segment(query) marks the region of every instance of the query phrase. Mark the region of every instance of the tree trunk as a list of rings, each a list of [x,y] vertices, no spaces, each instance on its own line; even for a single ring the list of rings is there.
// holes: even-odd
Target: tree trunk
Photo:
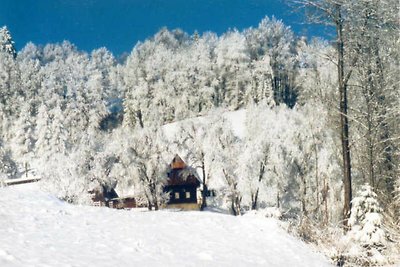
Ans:
[[[347,225],[350,214],[351,209],[352,191],[351,163],[349,141],[349,133],[348,110],[347,85],[347,80],[344,74],[344,50],[343,27],[343,23],[340,4],[336,4],[336,24],[337,38],[338,74],[338,81],[340,100],[340,116],[341,138],[342,147],[343,169],[344,198],[343,217],[343,224],[347,229]]]
[[[138,121],[139,121],[139,124],[141,128],[144,128],[144,126],[142,114],[141,110],[138,110],[136,113]]]
[[[259,193],[259,189],[258,187],[256,191],[254,194],[253,193],[251,197],[252,201],[251,208],[252,210],[256,210],[258,205],[258,197]]]
[[[258,207],[258,203],[259,187],[257,187],[256,192],[251,196],[252,204],[251,206],[252,210],[256,210]],[[265,167],[267,160],[268,157],[266,156],[264,160],[260,165],[258,181],[260,183],[262,180],[264,176],[265,172]]]
[[[301,179],[303,185],[302,200],[301,198],[302,212],[305,217],[306,216],[308,215],[306,202],[307,194],[307,188],[306,179],[302,174]]]
[[[320,212],[319,206],[320,202],[319,197],[319,172],[318,168],[319,160],[317,146],[318,145],[314,144],[315,160],[316,160],[315,165],[315,170],[316,188],[316,209],[318,217],[319,215],[319,210]]]
[[[156,211],[160,209],[159,208],[158,202],[156,199],[154,202],[154,207]]]
[[[328,205],[328,186],[326,180],[326,176],[324,176],[324,181],[323,190],[324,194],[323,195],[323,199],[325,211],[324,221],[324,225],[327,225],[329,220]]]
[[[203,181],[203,185],[202,196],[201,210],[203,210],[207,207],[207,203],[206,199],[208,194],[208,189],[207,185],[206,176],[205,165],[204,160],[203,158],[201,165],[202,165],[201,169],[202,168]]]

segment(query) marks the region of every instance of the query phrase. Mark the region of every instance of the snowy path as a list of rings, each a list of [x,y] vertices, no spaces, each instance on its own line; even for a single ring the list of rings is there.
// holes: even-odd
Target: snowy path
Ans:
[[[323,257],[311,251],[305,244],[290,236],[278,227],[275,220],[252,216],[235,217],[207,212],[137,212],[95,207],[85,207],[68,205],[39,190],[36,184],[0,188],[0,266],[131,266],[308,266],[330,266]]]

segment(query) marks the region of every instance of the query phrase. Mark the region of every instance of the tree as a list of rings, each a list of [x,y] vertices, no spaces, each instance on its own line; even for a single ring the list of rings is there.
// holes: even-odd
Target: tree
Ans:
[[[348,90],[349,80],[353,72],[352,68],[358,58],[354,58],[348,62],[346,60],[345,49],[348,43],[344,33],[344,28],[349,19],[346,15],[347,8],[346,1],[326,0],[299,0],[294,2],[301,5],[311,14],[309,18],[315,22],[327,24],[335,27],[336,33],[336,45],[337,67],[338,78],[337,83],[339,94],[340,133],[342,146],[343,176],[344,194],[343,223],[346,228],[348,219],[350,215],[352,195],[352,184],[351,161],[350,149],[349,130],[348,105]],[[348,65],[348,71],[346,68]]]
[[[268,103],[272,105],[275,103],[274,98],[274,92],[272,87],[273,81],[273,72],[270,66],[270,59],[268,55],[266,55],[259,60],[253,61],[251,64],[251,85],[245,93],[245,103],[249,105],[253,103],[260,103],[263,101]]]
[[[60,199],[61,199],[70,203],[79,204],[87,204],[91,203],[90,195],[88,191],[90,183],[86,174],[83,170],[87,171],[86,166],[87,160],[81,152],[83,151],[76,151],[68,155],[60,153],[53,154],[51,159],[41,166],[39,171],[41,175],[43,188],[50,192]]]
[[[155,125],[142,128],[138,127],[133,131],[128,128],[123,129],[118,135],[118,140],[120,144],[117,154],[121,163],[127,170],[127,174],[124,179],[132,181],[138,188],[137,192],[143,194],[147,200],[149,210],[153,209],[158,210],[161,204],[165,202],[167,196],[162,192],[162,187],[166,181],[167,173],[166,173],[168,164],[166,159],[168,154],[166,140],[160,127]],[[129,184],[129,181],[123,181],[124,184]]]
[[[191,120],[183,123],[182,124],[179,130],[179,135],[176,141],[181,148],[186,151],[188,160],[190,165],[197,169],[201,169],[202,185],[203,187],[201,192],[202,194],[202,202],[201,209],[203,210],[207,205],[208,187],[209,181],[208,158],[210,157],[209,138],[207,128],[208,130],[208,125],[203,121],[199,119],[195,121]]]
[[[393,93],[396,89],[393,85],[391,80],[396,67],[392,60],[396,57],[396,49],[393,49],[399,28],[396,21],[395,10],[399,8],[393,1],[358,1],[351,4],[352,23],[348,27],[354,33],[351,37],[351,46],[358,59],[354,69],[353,85],[352,89],[358,97],[353,106],[356,111],[354,116],[361,127],[356,127],[357,137],[360,141],[355,147],[359,152],[360,170],[363,174],[365,181],[378,191],[383,190],[389,203],[393,196],[396,171],[393,154],[396,149],[396,145],[394,141],[398,135],[392,125],[395,120],[396,99]]]
[[[268,60],[269,65],[264,67],[267,69],[271,68],[272,71],[270,75],[272,79],[271,84],[273,92],[273,99],[277,104],[284,103],[291,107],[295,106],[297,99],[297,92],[295,80],[297,75],[297,59],[294,34],[290,27],[284,25],[282,21],[272,18],[273,19],[266,17],[262,19],[257,28],[251,28],[244,31],[248,49],[252,60],[259,61],[263,59]]]
[[[12,139],[13,135],[12,131],[10,131],[16,118],[19,113],[20,99],[23,95],[20,84],[20,73],[18,65],[16,61],[8,53],[0,52],[0,134],[5,142],[8,142]]]
[[[34,136],[34,120],[32,116],[31,104],[28,102],[22,103],[21,111],[17,120],[14,127],[15,131],[15,135],[13,139],[14,151],[16,156],[25,160],[25,164],[29,160],[34,148],[35,139]]]
[[[347,234],[350,242],[355,242],[355,243],[349,252],[350,259],[362,264],[382,264],[387,263],[382,253],[385,248],[387,242],[385,233],[382,222],[382,210],[377,200],[377,195],[373,192],[372,187],[367,184],[362,187],[358,197],[357,195],[352,201],[352,211],[348,223],[350,230]]]
[[[10,151],[5,149],[3,146],[2,140],[0,138],[0,180],[6,179],[9,178],[13,178],[17,173],[17,167],[15,161],[12,159]]]
[[[249,71],[250,57],[247,49],[246,48],[246,40],[244,36],[236,30],[225,34],[219,39],[217,46],[215,49],[217,70],[219,83],[218,90],[215,96],[220,100],[216,102],[224,103],[236,110],[243,106],[246,92],[248,89],[250,82],[250,75]]]
[[[241,215],[241,209],[242,193],[239,187],[239,177],[236,172],[236,169],[238,165],[238,159],[236,155],[238,155],[240,150],[239,146],[240,142],[233,132],[230,124],[227,119],[221,116],[216,116],[211,124],[212,126],[210,137],[210,147],[212,155],[210,166],[210,176],[212,176],[213,188],[217,189],[227,198],[226,200],[230,205],[230,210],[234,216]]]
[[[272,144],[270,134],[266,125],[266,113],[269,108],[268,106],[260,104],[259,106],[249,106],[246,112],[245,129],[246,133],[244,139],[242,140],[243,144],[242,152],[239,157],[239,163],[237,170],[238,176],[241,176],[240,184],[242,191],[247,193],[250,197],[250,206],[252,210],[258,209],[261,195],[265,194],[267,184],[271,184],[271,148]]]
[[[17,56],[16,50],[14,46],[14,42],[12,37],[7,27],[8,26],[4,26],[0,28],[0,52],[5,52],[9,54],[14,58],[16,58],[16,54]]]

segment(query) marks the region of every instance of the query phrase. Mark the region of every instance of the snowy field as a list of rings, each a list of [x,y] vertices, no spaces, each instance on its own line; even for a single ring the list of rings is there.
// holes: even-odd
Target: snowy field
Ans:
[[[170,211],[148,212],[114,210],[106,208],[75,206],[64,203],[41,191],[37,183],[0,188],[0,267],[15,266],[179,266],[319,266],[330,266],[326,259],[312,251],[308,246],[289,235],[279,227],[275,220],[253,215],[238,217],[208,212],[178,212]]]

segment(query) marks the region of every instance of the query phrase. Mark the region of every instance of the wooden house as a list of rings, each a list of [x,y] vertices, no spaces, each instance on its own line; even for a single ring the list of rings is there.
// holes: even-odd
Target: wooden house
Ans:
[[[179,156],[180,155],[175,155],[170,165],[170,168],[168,172],[168,178],[167,183],[164,187],[164,192],[169,193],[169,200],[166,206],[168,208],[174,208],[186,210],[199,210],[201,205],[201,195],[200,188],[201,182],[195,170],[187,165]]]

